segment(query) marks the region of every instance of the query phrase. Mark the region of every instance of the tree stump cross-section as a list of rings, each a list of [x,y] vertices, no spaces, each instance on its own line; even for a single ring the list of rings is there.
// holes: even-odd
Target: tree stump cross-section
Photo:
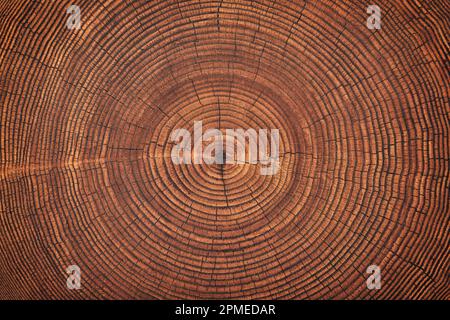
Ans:
[[[42,1],[0,0],[0,299],[449,299],[449,45],[450,3],[446,1],[376,1],[381,11],[379,28],[369,28],[368,1],[118,1]],[[171,156],[175,142],[170,138],[175,129],[186,128],[192,135],[195,121],[202,121],[203,129],[279,129],[279,168],[275,174],[261,175],[262,163],[175,164]],[[381,288],[370,289],[368,267],[374,265],[380,269]],[[69,287],[67,268],[76,265],[80,271],[79,290]]]

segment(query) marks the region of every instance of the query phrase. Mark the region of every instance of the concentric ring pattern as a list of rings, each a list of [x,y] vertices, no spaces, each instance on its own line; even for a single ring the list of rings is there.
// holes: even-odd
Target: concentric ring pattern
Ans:
[[[0,159],[0,299],[79,298],[116,299],[191,298],[326,299],[450,298],[449,273],[449,22],[449,1],[376,1],[381,11],[381,30],[371,30],[366,27],[368,1],[75,1],[5,1],[0,2],[1,145]],[[260,175],[260,163],[175,165],[171,159],[171,133],[178,128],[192,129],[195,121],[202,121],[203,129],[276,128],[280,130],[280,168],[275,175]],[[368,290],[366,267],[376,264],[381,268],[382,289]],[[81,290],[68,290],[66,267],[77,264],[81,270]],[[81,8],[81,29],[67,29],[67,8],[74,3]]]

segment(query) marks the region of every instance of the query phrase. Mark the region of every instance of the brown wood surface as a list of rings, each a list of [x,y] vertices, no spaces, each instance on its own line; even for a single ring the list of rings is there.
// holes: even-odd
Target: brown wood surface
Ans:
[[[118,298],[275,298],[284,299],[355,298],[359,299],[420,298],[449,299],[449,27],[450,5],[449,1],[376,1],[382,10],[382,30],[369,30],[366,25],[368,1],[90,1],[36,1],[4,0],[0,2],[0,298]],[[174,165],[170,159],[170,133],[177,128],[191,128],[195,120],[202,120],[205,128],[280,128],[280,171],[274,176],[261,176],[257,165]],[[81,290],[66,289],[66,267],[77,264],[82,270]],[[372,264],[381,266],[382,290],[368,290],[366,268]],[[81,30],[68,30],[66,9],[71,3],[81,7]]]

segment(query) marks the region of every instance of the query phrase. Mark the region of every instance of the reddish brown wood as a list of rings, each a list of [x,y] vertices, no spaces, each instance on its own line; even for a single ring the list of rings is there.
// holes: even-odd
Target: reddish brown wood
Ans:
[[[75,1],[6,1],[0,1],[0,299],[73,298],[77,299],[180,298],[336,299],[449,298],[449,29],[449,1],[376,1],[382,10],[382,30],[367,29],[366,1]],[[281,133],[281,169],[276,176],[260,176],[257,164],[176,166],[170,161],[170,133],[177,128],[192,128],[194,120],[202,120],[207,128],[279,128]],[[76,263],[82,271],[82,290],[67,290],[65,268]],[[382,270],[382,290],[368,290],[366,268],[375,263]],[[81,7],[81,30],[66,29],[66,9],[71,3]]]

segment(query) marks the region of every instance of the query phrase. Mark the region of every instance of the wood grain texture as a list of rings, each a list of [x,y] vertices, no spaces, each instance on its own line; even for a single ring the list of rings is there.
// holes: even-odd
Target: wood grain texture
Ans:
[[[449,299],[449,31],[450,3],[446,1],[376,1],[382,10],[382,30],[367,29],[367,1],[87,1],[38,1],[0,0],[0,299],[105,299],[201,298],[316,299]],[[280,128],[280,170],[275,176],[261,176],[256,165],[208,165],[176,166],[170,160],[170,133],[176,128],[191,128],[195,120],[202,120],[205,128]],[[82,268],[82,290],[67,290],[65,267],[75,264]],[[366,289],[366,267],[379,264],[382,272],[382,290]],[[81,30],[66,29],[67,7],[73,3],[81,7]]]

